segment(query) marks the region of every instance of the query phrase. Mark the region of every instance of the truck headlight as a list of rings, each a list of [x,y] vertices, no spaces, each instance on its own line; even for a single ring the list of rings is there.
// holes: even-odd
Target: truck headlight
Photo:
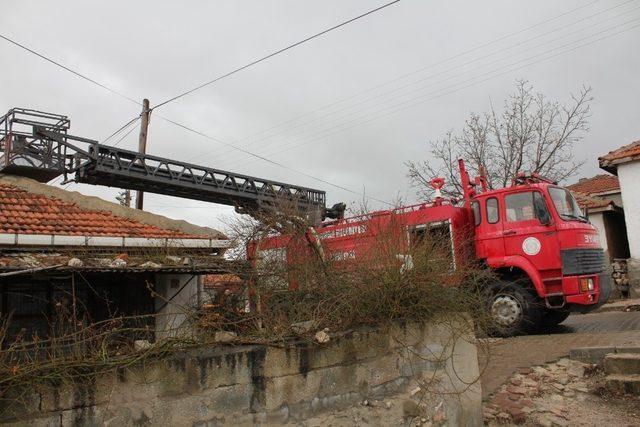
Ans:
[[[582,292],[586,292],[593,291],[594,289],[594,282],[593,278],[581,278],[580,281],[580,291]]]

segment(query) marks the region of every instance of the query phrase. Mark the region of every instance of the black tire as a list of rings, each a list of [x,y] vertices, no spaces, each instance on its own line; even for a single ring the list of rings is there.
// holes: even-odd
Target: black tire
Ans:
[[[570,313],[568,310],[560,310],[544,309],[540,321],[540,328],[544,329],[556,326],[566,320]]]
[[[499,336],[506,337],[521,334],[526,334],[536,331],[540,324],[542,315],[540,303],[534,294],[526,287],[526,283],[500,281],[489,286],[487,290],[487,307],[490,318],[489,323],[488,333],[493,336]]]

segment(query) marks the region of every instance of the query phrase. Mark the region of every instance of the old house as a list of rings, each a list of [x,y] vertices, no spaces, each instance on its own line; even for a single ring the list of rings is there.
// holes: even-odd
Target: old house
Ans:
[[[625,259],[629,257],[629,244],[627,238],[623,204],[619,181],[615,175],[602,174],[589,178],[582,178],[576,183],[568,186],[575,196],[582,209],[588,215],[589,221],[597,228],[602,247],[608,255],[610,260],[619,259]]]
[[[229,243],[220,232],[130,208],[41,183],[29,178],[0,174],[0,314],[10,317],[8,332],[9,336],[44,337],[51,333],[61,312],[70,313],[81,322],[96,322],[116,316],[149,315],[145,321],[157,337],[174,332],[185,320],[185,313],[175,307],[198,307],[203,285],[202,276],[209,273],[226,273],[229,266],[222,256]]]
[[[629,245],[629,254],[628,267],[631,286],[630,292],[632,296],[640,296],[640,239],[637,238],[640,234],[640,188],[638,184],[640,180],[640,141],[636,141],[610,152],[599,158],[600,167],[606,171],[617,176],[619,180],[621,197],[625,213],[626,232]]]

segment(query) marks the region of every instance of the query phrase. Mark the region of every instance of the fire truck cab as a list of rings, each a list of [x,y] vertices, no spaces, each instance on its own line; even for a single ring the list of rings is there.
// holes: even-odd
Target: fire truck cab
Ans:
[[[504,333],[526,332],[560,323],[573,311],[584,312],[592,310],[606,301],[611,289],[610,280],[604,268],[604,253],[600,246],[597,232],[584,215],[570,192],[541,177],[526,177],[521,174],[511,187],[469,195],[468,201],[473,214],[476,257],[496,272],[499,280],[488,288],[489,306],[494,320],[504,329]]]

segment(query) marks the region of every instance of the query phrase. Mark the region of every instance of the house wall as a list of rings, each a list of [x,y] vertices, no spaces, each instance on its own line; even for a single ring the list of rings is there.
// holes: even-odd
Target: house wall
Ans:
[[[596,212],[592,213],[589,213],[589,220],[596,229],[598,233],[601,245],[605,252],[608,253],[608,248],[607,235],[605,225],[603,212]]]
[[[620,182],[623,202],[625,209],[625,218],[627,233],[629,238],[630,254],[632,258],[640,259],[640,238],[633,238],[633,236],[640,237],[640,162],[633,162],[629,163],[618,165],[618,175]]]
[[[628,262],[629,273],[631,284],[630,291],[633,296],[640,296],[640,184],[640,162],[635,161],[618,165],[617,171],[620,183],[623,202],[625,209],[625,220],[631,260]]]
[[[188,274],[157,274],[155,278],[155,292],[160,295],[155,297],[156,325],[156,339],[160,339],[175,336],[180,333],[185,331],[187,315],[188,312],[198,306],[199,302],[199,276]]]

